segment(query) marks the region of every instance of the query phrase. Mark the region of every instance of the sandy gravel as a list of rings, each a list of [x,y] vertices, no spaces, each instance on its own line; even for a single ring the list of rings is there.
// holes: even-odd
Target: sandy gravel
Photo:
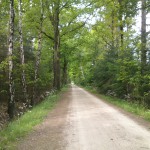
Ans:
[[[72,86],[67,93],[64,94],[54,110],[50,113],[42,124],[36,127],[34,131],[25,139],[19,143],[17,149],[20,150],[150,150],[150,123],[143,122],[143,120],[141,124],[141,119],[137,119],[126,114],[129,113],[124,113],[118,109],[106,103],[82,89],[76,86]]]

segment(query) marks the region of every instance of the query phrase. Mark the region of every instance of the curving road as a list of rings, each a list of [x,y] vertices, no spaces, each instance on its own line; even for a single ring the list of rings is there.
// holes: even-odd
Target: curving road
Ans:
[[[64,94],[54,110],[50,113],[42,124],[36,127],[34,131],[22,141],[18,145],[17,149],[22,150],[150,150],[150,124],[145,122],[145,127],[143,121],[142,123],[133,117],[129,116],[118,109],[104,102],[81,88],[76,86],[72,86],[67,93]]]

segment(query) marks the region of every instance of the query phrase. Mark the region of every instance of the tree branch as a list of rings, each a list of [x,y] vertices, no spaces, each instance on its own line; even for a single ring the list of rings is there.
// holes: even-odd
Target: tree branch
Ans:
[[[54,41],[54,38],[46,33],[47,32],[41,31],[42,33],[43,34],[47,37],[53,41]]]
[[[42,31],[42,29],[37,26],[36,27],[40,32],[53,41],[54,41],[54,38],[46,33],[47,32]]]
[[[69,2],[67,2],[61,7],[59,12],[62,12],[60,11],[64,8],[69,8],[67,6]]]
[[[90,16],[82,23],[82,24],[78,26],[71,30],[67,31],[60,36],[61,37],[71,32],[73,32],[77,30],[78,29],[82,28],[86,23]],[[71,23],[70,22],[70,24],[71,24]],[[69,28],[69,25],[68,26]]]
[[[71,32],[73,32],[77,30],[78,29],[82,28],[85,24],[85,22],[83,23],[82,24],[78,26],[73,29],[63,33],[60,37],[62,37],[67,34]]]

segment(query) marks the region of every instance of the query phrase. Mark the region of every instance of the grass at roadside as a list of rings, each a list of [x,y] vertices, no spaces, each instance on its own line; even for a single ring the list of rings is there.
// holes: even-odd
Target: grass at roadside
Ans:
[[[31,131],[32,131],[33,127],[41,123],[44,119],[50,110],[52,110],[54,107],[59,98],[61,93],[67,90],[67,88],[63,88],[62,91],[57,94],[52,95],[47,97],[43,102],[36,106],[31,110],[27,112],[21,117],[14,121],[10,123],[9,124],[6,128],[1,131],[0,132],[0,150],[8,149],[11,150],[15,149],[16,142],[21,138],[25,136],[26,135]]]
[[[113,104],[121,108],[122,108],[127,111],[137,115],[143,118],[148,121],[150,121],[150,110],[141,105],[134,103],[132,103],[128,101],[121,99],[113,97],[102,95],[97,92],[96,89],[93,88],[93,87],[87,86],[89,87],[85,87],[83,88],[90,92],[94,94],[100,98]]]

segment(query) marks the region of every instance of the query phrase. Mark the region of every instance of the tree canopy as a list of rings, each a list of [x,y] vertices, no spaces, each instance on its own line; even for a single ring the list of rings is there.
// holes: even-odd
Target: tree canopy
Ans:
[[[0,3],[0,86],[0,103],[7,104],[9,117],[14,118],[23,105],[25,110],[41,101],[47,91],[60,90],[62,86],[72,82],[85,86],[92,86],[97,88],[100,93],[118,97],[142,104],[150,108],[150,63],[149,38],[148,17],[150,10],[150,2],[143,0],[109,0],[103,1],[99,0],[54,0],[50,1],[46,0],[12,0],[8,1],[2,0]],[[141,13],[141,32],[135,31],[136,19]]]

